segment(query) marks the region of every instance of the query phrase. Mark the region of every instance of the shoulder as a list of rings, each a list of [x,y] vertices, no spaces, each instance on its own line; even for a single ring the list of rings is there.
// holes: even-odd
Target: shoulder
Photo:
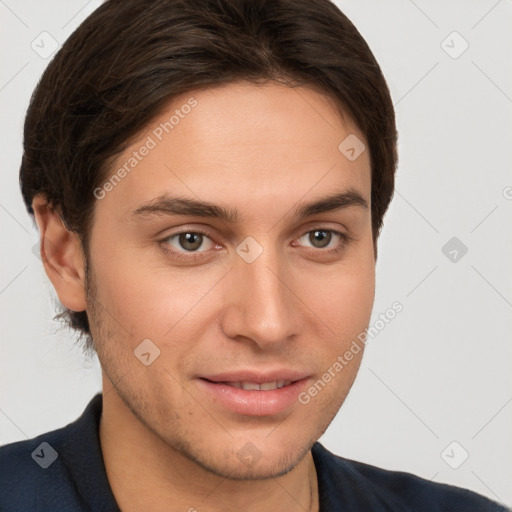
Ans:
[[[40,505],[40,499],[46,500],[46,496],[65,496],[65,484],[68,479],[66,468],[59,459],[59,455],[62,451],[66,439],[72,426],[68,426],[36,437],[28,440],[16,442],[0,447],[0,479],[2,483],[0,491],[0,509],[5,510],[37,510]],[[64,510],[59,507],[55,510]]]
[[[102,397],[99,393],[89,403],[85,410],[79,418],[66,426],[30,439],[13,443],[0,447],[0,510],[23,511],[38,510],[42,511],[63,512],[93,510],[118,510],[111,492],[104,468],[98,436],[98,423],[101,413]]]
[[[387,470],[334,455],[317,442],[312,450],[319,481],[319,493],[324,495],[327,505],[325,510],[337,510],[337,506],[352,504],[350,510],[392,511],[439,512],[507,512],[506,508],[474,492],[462,488],[430,481],[408,473]]]

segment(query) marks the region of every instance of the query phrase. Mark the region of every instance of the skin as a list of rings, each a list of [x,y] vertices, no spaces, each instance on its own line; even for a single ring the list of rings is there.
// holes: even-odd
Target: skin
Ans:
[[[202,90],[176,98],[111,168],[114,173],[157,127],[193,95],[198,105],[118,184],[95,204],[90,247],[90,271],[87,283],[84,258],[76,235],[65,228],[57,212],[39,195],[32,202],[41,234],[45,268],[63,305],[78,312],[86,309],[103,374],[103,412],[100,425],[100,438],[108,479],[122,511],[143,510],[318,510],[317,478],[310,449],[338,412],[354,381],[364,351],[359,352],[307,405],[295,402],[281,414],[253,417],[237,414],[205,395],[197,376],[239,369],[289,368],[308,372],[307,388],[318,380],[368,325],[374,298],[375,263],[370,210],[371,174],[368,150],[350,162],[337,147],[351,133],[368,145],[357,127],[335,107],[331,99],[308,88],[293,89],[274,82],[258,85],[240,82]],[[238,211],[237,222],[186,215],[132,216],[131,211],[165,193],[213,203]],[[294,217],[295,206],[348,190],[357,191],[369,207],[353,206],[315,214],[302,219]],[[202,229],[208,234],[198,252],[187,252],[172,234]],[[148,337],[160,349],[160,356],[147,367],[133,355],[137,346]],[[334,235],[326,248],[315,246],[308,233],[318,229],[339,231],[353,237],[348,245]],[[264,250],[254,262],[248,263],[235,252],[238,245],[250,235]],[[237,454],[249,441],[260,456],[253,464],[243,463]],[[162,248],[167,247],[183,255],[182,260]]]

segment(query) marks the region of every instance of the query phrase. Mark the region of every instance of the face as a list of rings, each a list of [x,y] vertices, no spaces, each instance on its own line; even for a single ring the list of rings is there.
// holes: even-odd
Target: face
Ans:
[[[177,97],[117,161],[97,197],[90,243],[90,266],[87,308],[91,330],[105,377],[139,421],[168,447],[216,474],[238,479],[275,477],[295,467],[325,430],[341,406],[355,378],[362,355],[362,349],[339,369],[340,359],[369,322],[374,294],[374,252],[370,212],[371,174],[368,150],[351,160],[337,148],[350,134],[367,144],[357,127],[342,116],[327,97],[306,88],[292,89],[276,83],[261,85],[238,83],[203,90]]]

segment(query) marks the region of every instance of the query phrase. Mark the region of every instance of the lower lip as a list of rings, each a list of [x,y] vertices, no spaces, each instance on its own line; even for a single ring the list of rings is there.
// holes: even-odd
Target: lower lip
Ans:
[[[298,396],[305,387],[308,379],[304,378],[289,385],[284,387],[272,390],[246,390],[234,387],[221,383],[216,383],[203,379],[199,379],[199,383],[207,393],[214,398],[216,402],[236,413],[249,416],[265,416],[274,415],[283,412],[293,404],[297,402]]]

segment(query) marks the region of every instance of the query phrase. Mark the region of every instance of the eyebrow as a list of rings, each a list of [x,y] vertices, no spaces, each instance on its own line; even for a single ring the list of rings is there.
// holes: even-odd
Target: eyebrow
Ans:
[[[141,205],[131,212],[132,217],[151,217],[157,215],[184,215],[208,218],[215,218],[229,222],[234,223],[239,219],[238,210],[207,202],[183,197],[174,197],[167,194],[163,194],[157,198]],[[293,216],[300,220],[316,214],[353,207],[369,208],[367,202],[358,191],[350,190],[321,198],[309,203],[300,203],[293,209]]]

